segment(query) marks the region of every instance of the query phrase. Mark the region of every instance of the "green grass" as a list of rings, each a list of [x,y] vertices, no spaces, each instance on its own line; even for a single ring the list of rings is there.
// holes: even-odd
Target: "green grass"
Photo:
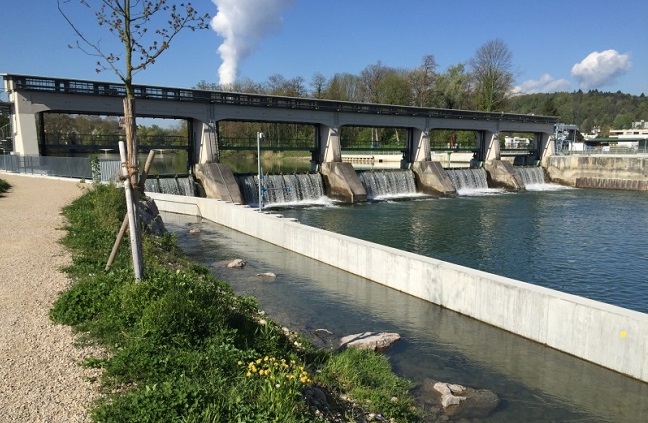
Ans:
[[[174,236],[152,237],[144,236],[145,277],[139,283],[134,281],[128,243],[124,242],[110,272],[102,270],[125,211],[123,191],[112,186],[94,186],[62,211],[68,222],[62,243],[72,252],[72,264],[66,269],[73,282],[72,287],[61,295],[49,313],[54,322],[73,326],[85,341],[102,345],[107,352],[107,358],[95,357],[86,361],[85,365],[102,368],[101,388],[105,393],[92,409],[92,417],[99,422],[299,422],[326,421],[325,417],[314,415],[302,392],[306,387],[316,385],[335,396],[345,392],[350,401],[333,402],[343,415],[358,411],[378,412],[401,421],[417,421],[418,417],[407,394],[408,382],[394,376],[385,356],[353,350],[337,353],[315,350],[305,339],[299,339],[300,349],[284,334],[280,326],[265,317],[262,322],[255,298],[236,296],[229,285],[216,279],[207,268],[188,261],[177,248]]]
[[[0,179],[0,197],[5,193],[11,188],[11,185],[7,182],[4,180]]]

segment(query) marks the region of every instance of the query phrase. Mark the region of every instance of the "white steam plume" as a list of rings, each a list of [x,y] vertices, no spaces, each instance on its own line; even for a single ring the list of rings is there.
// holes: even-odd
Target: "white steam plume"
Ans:
[[[218,70],[220,85],[232,85],[237,78],[239,62],[253,52],[260,41],[266,36],[280,29],[282,24],[282,12],[293,3],[293,0],[211,0],[216,4],[218,11],[211,22],[211,28],[224,38],[224,42],[219,46],[218,51],[222,59],[222,63]]]

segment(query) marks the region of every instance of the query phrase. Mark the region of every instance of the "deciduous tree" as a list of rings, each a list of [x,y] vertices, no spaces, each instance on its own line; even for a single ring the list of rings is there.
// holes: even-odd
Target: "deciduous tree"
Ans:
[[[489,111],[502,110],[505,101],[509,98],[513,84],[514,79],[512,71],[512,54],[508,47],[500,38],[487,42],[478,49],[472,59],[470,59],[469,64],[474,81],[478,108],[485,111]]]

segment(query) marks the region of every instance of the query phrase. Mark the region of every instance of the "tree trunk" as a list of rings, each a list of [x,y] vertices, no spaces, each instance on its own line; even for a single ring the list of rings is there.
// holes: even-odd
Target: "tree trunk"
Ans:
[[[135,105],[135,99],[126,97],[123,101],[124,111],[124,120],[126,139],[126,145],[128,165],[128,172],[132,188],[139,192],[138,169],[137,149],[138,149],[136,137]]]

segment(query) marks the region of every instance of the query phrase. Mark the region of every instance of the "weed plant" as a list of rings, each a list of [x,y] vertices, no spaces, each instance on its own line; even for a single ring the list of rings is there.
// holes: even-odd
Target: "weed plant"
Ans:
[[[72,280],[72,286],[59,297],[49,314],[54,321],[74,327],[85,341],[104,346],[107,356],[87,359],[85,365],[103,369],[101,381],[104,394],[91,411],[93,419],[100,422],[281,422],[340,421],[309,406],[303,394],[305,387],[318,386],[330,395],[332,404],[337,404],[336,396],[344,392],[350,398],[347,407],[362,407],[363,412],[377,412],[401,421],[417,421],[417,414],[407,393],[409,383],[393,375],[386,357],[374,353],[354,350],[332,353],[314,349],[305,339],[289,339],[277,324],[260,316],[256,299],[249,297],[236,296],[229,285],[216,279],[208,269],[187,260],[178,249],[173,235],[167,234],[161,237],[144,236],[145,277],[139,282],[134,281],[128,243],[124,243],[110,271],[104,272],[105,263],[125,211],[123,190],[110,185],[96,184],[62,211],[67,221],[62,242],[72,253],[72,264],[66,269]],[[343,410],[337,410],[341,415],[350,414]]]
[[[0,197],[2,197],[4,193],[6,193],[11,187],[11,185],[7,182],[4,180],[0,179]]]

